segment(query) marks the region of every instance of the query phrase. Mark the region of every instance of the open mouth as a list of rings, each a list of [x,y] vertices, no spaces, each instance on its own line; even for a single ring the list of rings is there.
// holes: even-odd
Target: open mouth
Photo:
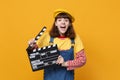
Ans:
[[[63,26],[59,27],[62,28],[63,28],[63,29],[67,27]]]
[[[65,26],[61,26],[60,29],[60,31],[66,31],[66,27]]]

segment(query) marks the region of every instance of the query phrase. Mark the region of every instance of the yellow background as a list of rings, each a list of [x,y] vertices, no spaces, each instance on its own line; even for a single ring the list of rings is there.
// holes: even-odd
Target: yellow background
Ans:
[[[74,25],[76,32],[80,35],[82,40],[85,47],[86,54],[87,58],[87,62],[85,66],[75,70],[76,75],[75,76],[75,80],[120,80],[120,4],[119,0],[0,0],[0,80],[43,80],[43,71],[32,72],[29,62],[27,54],[25,50],[27,47],[27,41],[35,36],[41,29],[44,25],[47,26],[48,30],[49,30],[53,22],[53,11],[58,8],[63,8],[67,10],[73,14],[76,20],[75,19]]]

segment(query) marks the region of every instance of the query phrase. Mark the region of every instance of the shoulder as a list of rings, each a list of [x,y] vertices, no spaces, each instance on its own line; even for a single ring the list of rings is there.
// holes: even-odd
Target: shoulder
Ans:
[[[48,41],[49,41],[50,37],[49,32],[44,32],[38,40],[37,42],[40,43],[38,42],[45,41],[43,42]]]
[[[77,42],[81,41],[81,39],[78,33],[77,35],[76,33],[75,42]]]
[[[43,35],[40,36],[46,38],[50,37],[49,32],[44,32]]]
[[[75,44],[75,53],[76,53],[82,50],[83,49],[84,49],[83,43],[79,35],[77,34],[76,33]]]

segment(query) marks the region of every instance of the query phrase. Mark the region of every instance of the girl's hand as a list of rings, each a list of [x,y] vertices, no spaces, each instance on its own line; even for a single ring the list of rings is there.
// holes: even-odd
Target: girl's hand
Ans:
[[[63,62],[62,65],[63,67],[67,67],[68,66],[67,62]]]
[[[39,48],[38,47],[36,43],[34,38],[28,41],[28,45],[33,49]]]
[[[34,38],[30,40],[29,39],[28,44],[29,46],[33,47],[35,43],[35,39]]]
[[[64,59],[61,55],[59,56],[58,57],[56,64],[62,64],[64,61]]]
[[[68,66],[67,62],[65,62],[63,57],[60,55],[58,58],[57,62],[55,63],[57,64],[61,64],[61,66],[66,67]]]

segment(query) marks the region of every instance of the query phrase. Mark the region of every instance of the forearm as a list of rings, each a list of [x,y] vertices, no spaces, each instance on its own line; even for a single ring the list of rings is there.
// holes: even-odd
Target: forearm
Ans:
[[[82,50],[77,53],[76,54],[76,58],[74,60],[70,60],[66,62],[67,66],[67,70],[72,70],[78,67],[79,67],[83,66],[86,62],[86,58],[85,54],[84,49]]]

